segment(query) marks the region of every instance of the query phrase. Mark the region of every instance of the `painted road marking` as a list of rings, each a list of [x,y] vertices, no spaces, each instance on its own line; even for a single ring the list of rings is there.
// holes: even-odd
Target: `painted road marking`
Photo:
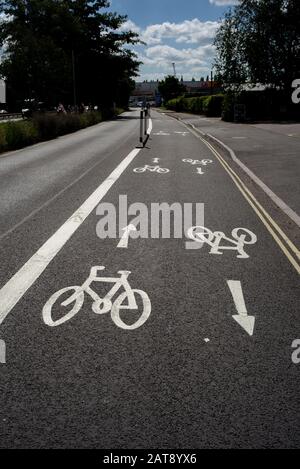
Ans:
[[[273,219],[266,211],[247,187],[240,178],[214,147],[196,132],[196,128],[193,126],[195,130],[189,129],[192,134],[206,145],[216,157],[229,175],[237,187],[264,225],[296,271],[300,275],[300,266],[299,262],[300,258],[300,253],[298,249]],[[293,214],[297,217],[293,221],[300,227],[298,214]],[[288,247],[295,255],[297,259],[297,261],[289,251]],[[177,121],[187,128],[189,127],[181,121]],[[289,213],[281,207],[283,211],[287,214]],[[287,244],[288,248],[283,243],[283,241]],[[214,136],[214,140],[219,141]],[[225,147],[230,151],[229,147]],[[281,236],[282,240],[278,237]],[[223,144],[224,148],[225,144]]]
[[[47,207],[66,192],[78,183],[98,166],[103,163],[103,159],[94,164],[68,185],[58,192],[44,203],[35,209],[26,216],[20,221],[7,230],[7,231],[0,235],[0,241],[17,229],[34,216]],[[115,149],[106,155],[106,159],[107,158],[117,149]],[[43,142],[41,144],[37,144],[34,146],[42,145],[46,144]],[[130,138],[129,137],[126,141]]]
[[[162,168],[158,166],[154,166],[146,165],[143,167],[135,168],[132,170],[136,173],[143,173],[147,171],[159,173],[157,174],[164,174],[169,173],[170,170],[166,168]]]
[[[131,151],[127,156],[108,177],[91,195],[79,208],[43,245],[0,290],[0,325],[13,308],[19,301],[27,291],[40,276],[55,257],[71,237],[108,192],[141,150],[137,148]],[[149,125],[149,129],[152,129],[152,123],[150,118]]]
[[[211,248],[209,254],[220,255],[224,254],[220,251],[227,250],[233,250],[238,251],[237,258],[241,258],[245,259],[251,257],[245,252],[244,247],[246,245],[251,245],[257,243],[257,237],[254,233],[249,230],[245,228],[236,228],[232,230],[232,239],[226,236],[223,232],[219,231],[213,232],[209,229],[203,226],[193,226],[187,230],[187,236],[195,242],[204,243],[208,244]],[[220,243],[224,240],[231,245],[221,245]],[[188,245],[188,242],[186,242],[186,249]]]
[[[0,362],[1,364],[5,364],[6,362],[6,345],[4,341],[5,340],[0,339]]]
[[[240,166],[247,175],[262,189],[281,210],[300,228],[300,218],[296,212],[294,211],[281,199],[264,183],[243,163],[238,159],[234,151],[228,146],[223,142],[211,134],[207,134],[207,138],[208,137],[215,141],[224,148],[228,151],[233,161]],[[202,131],[198,130],[204,137],[205,135]],[[218,154],[221,159],[223,157],[215,150]],[[201,138],[198,134],[196,138]],[[197,129],[193,126],[192,126],[195,130]],[[259,147],[263,147],[260,144]],[[204,140],[204,142],[209,143]]]
[[[255,316],[249,316],[247,310],[244,299],[241,283],[242,282],[238,281],[228,280],[227,283],[231,292],[235,305],[238,315],[234,315],[232,316],[235,321],[251,336],[253,335],[255,322]]]
[[[133,330],[139,328],[146,322],[150,315],[151,311],[151,303],[147,293],[141,290],[132,289],[127,279],[131,273],[130,271],[119,271],[120,277],[103,277],[99,276],[99,272],[105,270],[105,266],[92,266],[88,279],[80,286],[73,286],[62,289],[53,294],[44,306],[42,313],[45,324],[51,327],[56,327],[72,319],[81,309],[83,305],[85,293],[93,299],[92,309],[95,314],[100,315],[111,312],[111,318],[116,325],[121,328],[127,330]],[[143,306],[142,312],[137,320],[132,324],[126,324],[120,316],[120,310],[138,310],[138,305],[136,301],[136,296],[141,297]],[[71,292],[68,299],[60,303],[61,306],[65,307],[73,303],[72,309],[63,316],[55,321],[52,316],[52,309],[62,295],[64,297],[66,292]],[[110,289],[102,299],[91,287],[93,282],[104,283],[110,283],[114,286]],[[125,290],[112,302],[114,296],[121,289]]]
[[[203,168],[195,168],[197,169],[197,173],[203,175],[205,174],[202,169]]]
[[[131,224],[122,229],[124,232],[118,245],[117,244],[117,248],[128,248],[128,244],[131,231],[137,231],[135,225]]]
[[[165,132],[161,131],[157,133],[155,133],[152,135],[159,136],[170,136],[170,133]]]
[[[159,160],[161,159],[157,158],[154,158],[153,161],[153,163],[157,163],[155,164],[159,163]]]
[[[201,165],[206,166],[208,164],[212,164],[213,162],[212,160],[206,159],[199,160],[187,159],[186,159],[181,160],[185,163],[188,163],[192,165]]]
[[[214,148],[207,142],[206,142],[211,148],[211,149],[215,154],[224,168],[228,173],[235,184],[246,199],[255,212],[279,246],[290,262],[298,273],[300,275],[300,265],[298,261],[300,258],[300,253],[296,246],[294,245],[283,231],[261,205],[255,197],[242,181],[239,177],[231,168],[228,164]],[[295,260],[291,254],[277,235],[271,226],[273,226],[277,232],[282,238],[293,252],[295,253],[297,260]]]

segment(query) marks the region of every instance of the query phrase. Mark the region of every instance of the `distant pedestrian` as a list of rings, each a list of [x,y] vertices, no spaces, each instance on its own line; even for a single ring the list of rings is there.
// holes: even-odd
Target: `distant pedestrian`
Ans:
[[[60,114],[67,114],[67,113],[62,103],[59,103],[58,107],[57,108],[57,113]]]

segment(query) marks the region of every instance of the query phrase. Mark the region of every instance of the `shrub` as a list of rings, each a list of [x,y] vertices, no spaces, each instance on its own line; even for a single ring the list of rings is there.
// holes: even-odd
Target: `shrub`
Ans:
[[[45,140],[53,138],[77,131],[81,129],[98,123],[102,121],[102,117],[101,113],[97,112],[87,112],[89,113],[77,114],[36,114],[33,118],[33,122],[37,129],[41,140]]]
[[[222,119],[225,121],[232,122],[234,119],[234,108],[235,98],[233,93],[232,92],[228,92],[225,96],[223,101],[222,110]]]
[[[6,132],[6,127],[4,123],[3,123],[1,124],[0,125],[0,152],[1,152],[5,151],[7,147]]]
[[[98,123],[102,121],[102,114],[99,112],[89,112],[82,114],[69,114],[57,115],[56,113],[40,114],[35,114],[31,120],[27,120],[2,123],[0,125],[0,152],[21,148],[35,143],[41,141],[52,139],[65,134],[74,132],[78,130]]]
[[[5,137],[6,145],[7,149],[17,149],[36,143],[38,140],[38,133],[35,127],[32,122],[28,121],[17,121],[15,122],[10,122],[3,124],[3,129],[5,133]]]
[[[211,117],[221,117],[222,108],[222,104],[224,99],[224,95],[219,95],[192,97],[186,98],[182,97],[168,101],[166,107],[177,112],[187,112],[197,114],[205,114]]]
[[[42,114],[35,114],[32,121],[38,132],[38,134],[41,140],[44,140],[54,138],[58,136],[58,116],[54,115]]]
[[[104,120],[108,120],[114,118],[116,115],[115,109],[111,107],[112,108],[102,108],[101,111],[102,115]]]
[[[177,112],[182,112],[180,111],[184,110],[184,98],[180,97],[179,98],[173,99],[167,102],[167,108],[171,109]]]
[[[85,127],[90,126],[100,123],[103,120],[101,112],[97,111],[98,112],[92,112],[86,113],[80,116],[81,119],[86,122],[87,126]],[[120,111],[123,112],[123,111],[124,110]]]
[[[291,119],[300,120],[300,108],[292,104],[290,94],[283,91],[284,90],[269,89],[261,90],[245,90],[237,93],[229,92],[226,95],[223,104],[222,116],[223,120],[234,122],[235,119],[241,121],[242,116],[235,115],[235,105],[240,105],[244,106],[246,115],[245,117],[246,121],[265,120],[280,120]]]
[[[203,104],[206,97],[194,97],[192,98],[186,98],[185,103],[186,101],[186,111],[196,114],[203,114]]]
[[[206,116],[211,117],[221,117],[222,112],[222,108],[224,99],[224,95],[220,94],[219,95],[215,95],[209,96],[204,99],[203,100],[203,111]]]
[[[35,114],[32,121],[35,126],[36,127],[41,140],[45,140],[50,139],[69,133],[73,132],[81,128],[79,115],[75,114],[39,114]]]

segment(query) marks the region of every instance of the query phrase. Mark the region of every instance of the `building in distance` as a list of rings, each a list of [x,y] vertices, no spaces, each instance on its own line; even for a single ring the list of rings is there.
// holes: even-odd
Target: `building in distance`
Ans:
[[[136,86],[130,98],[130,106],[141,106],[147,102],[153,105],[159,106],[161,103],[161,97],[158,89],[159,85],[159,81],[150,81],[136,82]],[[187,81],[181,80],[181,83],[185,86],[186,90],[186,96],[198,94],[201,95],[207,95],[212,93],[217,93],[221,91],[219,84],[215,81],[205,80],[201,80],[197,81],[195,80]]]

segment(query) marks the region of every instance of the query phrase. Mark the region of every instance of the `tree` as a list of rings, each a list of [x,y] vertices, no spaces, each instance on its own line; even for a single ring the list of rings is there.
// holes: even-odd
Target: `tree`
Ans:
[[[161,95],[165,102],[166,102],[171,99],[175,98],[183,94],[186,89],[184,85],[181,83],[179,81],[175,76],[171,75],[169,75],[164,80],[160,82],[158,88]]]
[[[15,103],[20,102],[27,98],[41,100],[53,105],[61,101],[73,103],[73,69],[75,73],[77,102],[92,102],[108,108],[113,102],[120,103],[128,96],[132,86],[132,77],[136,76],[139,64],[134,53],[124,46],[138,42],[138,35],[130,31],[121,31],[120,28],[126,20],[126,16],[104,11],[109,5],[108,0],[0,0],[0,5],[5,16],[0,25],[0,46],[5,46],[0,69],[0,75],[6,79],[11,96]]]
[[[238,19],[236,16],[236,12],[230,11],[226,13],[225,18],[216,34],[215,43],[217,55],[215,66],[216,70],[216,74],[225,86],[229,88],[239,88],[240,85],[246,81],[247,77],[245,57],[243,53],[242,36]]]
[[[290,89],[293,78],[297,78],[300,73],[300,36],[299,32],[300,16],[300,2],[296,0],[244,0],[227,14],[216,35],[215,44],[217,52],[216,67],[218,76],[222,78],[223,83],[229,87],[239,86],[247,81],[253,84],[258,83],[286,90]]]

